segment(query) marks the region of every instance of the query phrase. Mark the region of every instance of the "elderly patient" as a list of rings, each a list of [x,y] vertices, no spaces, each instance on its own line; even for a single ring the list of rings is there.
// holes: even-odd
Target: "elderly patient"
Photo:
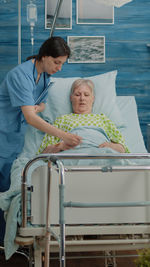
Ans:
[[[83,126],[89,127],[93,127],[101,129],[105,137],[102,142],[95,145],[100,148],[108,147],[120,153],[129,152],[129,150],[125,144],[125,141],[122,135],[116,127],[114,123],[105,115],[103,113],[99,114],[92,114],[92,108],[94,101],[94,85],[92,81],[87,79],[77,79],[72,85],[71,89],[70,100],[72,104],[73,113],[67,114],[57,118],[54,123],[54,127],[55,126],[67,132],[73,131],[73,130]],[[65,144],[63,141],[56,137],[46,134],[44,137],[40,147],[37,153],[55,153],[66,150],[72,148]],[[82,142],[84,141],[84,137],[82,137]],[[94,145],[94,139],[93,143]]]

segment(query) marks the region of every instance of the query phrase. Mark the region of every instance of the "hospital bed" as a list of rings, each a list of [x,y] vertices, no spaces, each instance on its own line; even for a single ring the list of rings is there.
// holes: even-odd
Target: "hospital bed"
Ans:
[[[101,158],[105,155],[92,156],[94,155],[58,155],[45,155],[37,157],[29,162],[26,167],[23,174],[22,193],[22,204],[23,218],[22,225],[19,230],[20,237],[32,236],[31,243],[34,242],[35,247],[34,252],[34,256],[35,266],[41,266],[42,252],[45,252],[45,266],[49,266],[49,252],[60,252],[60,266],[65,266],[65,250],[69,252],[79,252],[128,250],[132,250],[149,247],[150,238],[149,211],[150,200],[149,195],[150,184],[149,183],[149,174],[150,166],[116,166],[105,168],[96,166],[86,167],[64,167],[60,159],[73,157],[89,159]],[[31,163],[41,158],[45,158],[49,160],[48,169],[44,167],[39,167],[35,169],[32,175],[31,192],[31,216],[27,218],[27,205],[26,207],[27,192],[25,174]],[[130,157],[148,158],[148,155],[140,155],[130,154]],[[27,219],[36,227],[27,227]],[[52,168],[50,162],[56,162],[57,168]],[[15,241],[23,243],[23,239],[19,237]],[[127,157],[124,155],[114,155],[114,157]],[[109,153],[106,158],[113,157]],[[27,237],[24,244],[30,240]],[[59,169],[59,175],[56,173]],[[110,189],[110,180],[112,181]],[[45,225],[40,228],[39,225]]]
[[[137,115],[137,109],[135,100],[133,96],[116,96],[115,85],[116,71],[96,76],[90,77],[94,82],[96,86],[96,99],[94,108],[94,112],[100,112],[97,108],[101,107],[103,112],[110,117],[116,124],[125,137],[126,142],[132,153],[130,154],[108,153],[94,153],[82,153],[82,149],[75,152],[55,154],[39,155],[35,157],[35,152],[39,146],[43,136],[33,128],[29,128],[26,137],[24,150],[17,161],[13,166],[12,171],[12,186],[17,183],[11,192],[18,186],[22,186],[21,200],[22,204],[22,220],[18,220],[20,225],[18,228],[15,242],[20,245],[26,245],[33,246],[34,250],[34,261],[36,267],[42,266],[42,253],[45,252],[45,266],[49,266],[49,252],[60,252],[60,266],[65,266],[65,251],[71,252],[98,251],[134,250],[138,248],[142,248],[149,247],[150,237],[150,217],[149,212],[150,198],[149,191],[150,187],[149,176],[149,155],[146,150],[141,132]],[[64,113],[70,113],[70,107],[67,102],[70,85],[76,78],[57,78],[53,83],[50,89],[48,103],[46,110],[41,116],[48,121],[52,122],[56,117],[61,115],[62,109]],[[19,170],[21,163],[24,168],[22,174],[22,180],[21,182]],[[57,92],[61,87],[61,92]],[[34,153],[34,157],[30,156]]]

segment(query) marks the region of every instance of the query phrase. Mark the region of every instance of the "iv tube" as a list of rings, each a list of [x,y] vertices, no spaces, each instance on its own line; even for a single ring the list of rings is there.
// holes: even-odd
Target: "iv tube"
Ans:
[[[27,5],[27,22],[29,22],[30,26],[31,42],[32,48],[34,44],[34,29],[35,23],[37,20],[37,6],[35,4],[31,3]]]

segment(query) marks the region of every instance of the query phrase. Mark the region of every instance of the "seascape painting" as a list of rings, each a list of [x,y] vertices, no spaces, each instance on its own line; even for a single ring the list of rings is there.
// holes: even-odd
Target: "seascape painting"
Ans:
[[[76,4],[77,18],[77,24],[114,24],[114,7],[112,6],[108,6],[104,4],[100,3],[100,1],[98,0],[77,0]]]
[[[68,36],[68,44],[71,49],[71,55],[68,60],[68,63],[105,63],[105,37],[103,36]]]
[[[72,0],[66,0],[62,2],[57,19],[56,18],[56,23],[55,28],[58,29],[72,29]],[[45,29],[49,29],[51,28],[54,16],[57,5],[57,1],[45,0]]]

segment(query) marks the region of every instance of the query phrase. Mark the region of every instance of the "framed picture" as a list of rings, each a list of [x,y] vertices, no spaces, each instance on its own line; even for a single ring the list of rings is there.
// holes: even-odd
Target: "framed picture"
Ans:
[[[105,61],[105,37],[103,36],[68,36],[67,41],[69,46],[71,50],[71,54],[68,60],[68,63],[104,63]]]
[[[114,24],[114,7],[112,6],[108,6],[104,4],[100,3],[100,1],[98,0],[77,0],[76,3],[77,22],[77,24]]]
[[[56,23],[55,28],[58,29],[72,29],[72,0],[64,0],[66,1],[62,1],[57,19],[56,18]],[[51,28],[54,16],[57,5],[57,1],[53,0],[45,0],[45,29],[49,29]]]

